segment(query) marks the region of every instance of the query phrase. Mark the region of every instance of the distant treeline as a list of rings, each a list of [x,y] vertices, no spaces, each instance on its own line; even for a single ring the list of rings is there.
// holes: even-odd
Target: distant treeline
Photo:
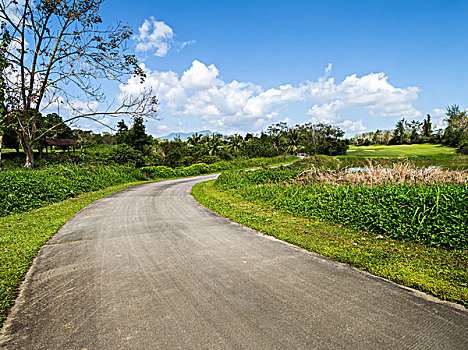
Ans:
[[[72,130],[65,124],[50,131],[46,136],[52,138],[72,138],[77,141],[81,151],[75,156],[77,162],[84,163],[99,163],[125,165],[134,167],[153,166],[166,166],[174,168],[200,163],[212,164],[217,162],[264,157],[273,157],[282,155],[302,153],[332,155],[345,155],[347,150],[347,142],[343,139],[344,133],[339,127],[325,124],[312,124],[308,123],[291,127],[284,123],[280,123],[269,126],[266,131],[257,135],[249,134],[244,136],[237,134],[229,136],[224,136],[220,134],[208,135],[193,134],[185,142],[179,139],[171,140],[158,140],[147,134],[143,118],[137,117],[133,119],[133,124],[129,126],[122,120],[117,123],[117,131],[115,135],[109,133],[95,134],[90,131]],[[19,139],[11,129],[4,137],[4,146],[8,148],[16,148],[18,152],[21,148]],[[41,116],[40,126],[46,128],[50,125],[56,125],[60,118],[57,114],[50,114],[45,116]],[[38,165],[44,164],[41,160],[45,143],[38,142],[39,158]],[[49,155],[47,162],[52,164],[58,155]],[[63,159],[56,159],[57,163]]]
[[[373,145],[377,144],[382,145],[408,144],[429,143],[435,143],[458,148],[459,152],[464,154],[468,154],[468,118],[467,111],[461,111],[458,105],[454,105],[447,108],[445,121],[447,125],[445,129],[434,129],[432,123],[430,113],[422,122],[414,120],[408,121],[403,118],[397,122],[394,129],[390,130],[380,130],[359,134],[350,139],[350,143],[357,145]]]

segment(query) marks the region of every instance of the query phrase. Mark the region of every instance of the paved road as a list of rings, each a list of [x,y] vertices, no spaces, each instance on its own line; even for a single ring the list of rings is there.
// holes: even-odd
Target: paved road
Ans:
[[[102,200],[86,208],[72,219],[40,253],[28,275],[20,296],[4,328],[0,344],[7,349],[331,349],[468,349],[468,313],[465,309],[431,300],[412,291],[266,237],[261,236],[217,216],[199,206],[188,194],[192,185],[210,177],[147,184],[131,188]]]

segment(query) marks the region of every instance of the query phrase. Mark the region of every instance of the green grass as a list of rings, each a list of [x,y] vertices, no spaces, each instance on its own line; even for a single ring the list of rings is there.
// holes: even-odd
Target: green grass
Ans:
[[[420,245],[413,242],[403,242],[380,236],[372,236],[360,231],[344,228],[338,225],[330,225],[319,221],[301,218],[282,212],[273,210],[265,205],[254,204],[244,200],[232,192],[217,190],[213,181],[199,184],[193,188],[192,193],[197,200],[206,207],[222,215],[251,228],[330,258],[336,261],[342,262],[403,285],[417,289],[443,299],[459,303],[468,307],[468,250],[448,250]]]
[[[405,157],[420,156],[443,157],[456,155],[456,148],[446,147],[441,145],[429,144],[413,144],[411,145],[388,145],[358,146],[350,145],[348,152],[348,155],[352,156],[369,158],[376,157]]]
[[[0,300],[0,323],[3,324],[9,309],[13,304],[19,291],[19,286],[37,254],[39,250],[57,231],[62,226],[75,214],[89,204],[99,199],[131,186],[146,182],[137,182],[118,185],[99,191],[83,194],[73,198],[32,211],[4,217],[0,217]]]
[[[453,169],[468,169],[468,156],[457,154],[455,148],[432,144],[415,144],[411,145],[388,145],[358,146],[350,145],[348,152],[346,156],[341,156],[335,157],[341,159],[362,159],[383,160],[400,161],[405,158],[415,165],[420,166],[440,166]]]

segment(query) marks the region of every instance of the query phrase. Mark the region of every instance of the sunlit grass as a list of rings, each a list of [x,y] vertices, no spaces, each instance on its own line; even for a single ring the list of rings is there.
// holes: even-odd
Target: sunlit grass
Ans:
[[[423,156],[433,156],[437,157],[444,156],[456,155],[456,150],[455,148],[432,144],[414,144],[410,145],[388,145],[356,146],[350,145],[347,155],[359,157],[400,157]]]

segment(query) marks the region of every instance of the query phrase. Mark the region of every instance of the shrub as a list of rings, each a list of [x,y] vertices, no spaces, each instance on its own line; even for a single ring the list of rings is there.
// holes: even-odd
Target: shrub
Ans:
[[[273,208],[306,218],[319,219],[398,239],[415,241],[419,243],[435,246],[441,246],[451,249],[468,249],[468,184],[453,184],[391,183],[379,184],[379,186],[369,186],[365,184],[335,184],[325,181],[321,183],[311,181],[306,183],[299,181],[293,184],[294,172],[287,170],[260,170],[250,173],[240,171],[223,173],[216,182],[216,187],[224,190],[229,189],[235,191],[245,199],[255,202],[265,203]]]
[[[0,172],[0,216],[23,212],[85,193],[102,189],[115,185],[123,183],[146,180],[146,177],[139,170],[120,166],[86,166],[82,167],[72,164],[66,165],[50,167],[38,170],[25,170],[25,169]]]
[[[461,144],[461,145],[457,151],[459,153],[464,155],[468,155],[468,141],[465,141],[465,142]]]

